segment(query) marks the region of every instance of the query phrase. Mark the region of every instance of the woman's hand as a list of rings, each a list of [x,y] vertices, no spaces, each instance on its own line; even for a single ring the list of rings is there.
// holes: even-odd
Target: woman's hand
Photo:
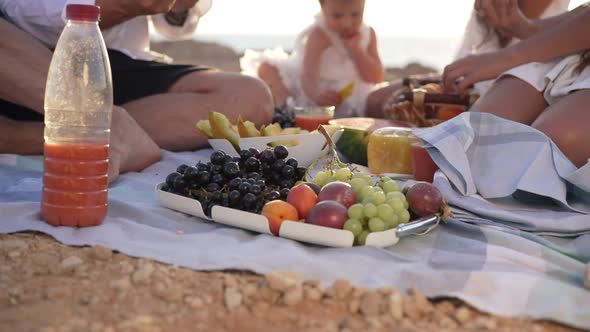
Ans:
[[[476,0],[474,6],[477,15],[481,17],[488,26],[498,31],[503,37],[513,37],[523,39],[527,37],[533,24],[524,14],[519,7],[518,0]]]
[[[442,81],[445,91],[462,94],[475,83],[482,81],[496,78],[502,73],[515,65],[511,53],[505,49],[495,52],[485,53],[477,55],[471,55],[456,61],[446,66],[443,72]]]
[[[331,90],[326,90],[328,91],[323,91],[317,94],[314,99],[314,102],[320,106],[333,106],[338,107],[342,102],[342,98],[339,92]]]
[[[185,11],[189,10],[194,7],[199,0],[176,0],[175,4],[174,5],[170,11],[176,13],[181,13]]]

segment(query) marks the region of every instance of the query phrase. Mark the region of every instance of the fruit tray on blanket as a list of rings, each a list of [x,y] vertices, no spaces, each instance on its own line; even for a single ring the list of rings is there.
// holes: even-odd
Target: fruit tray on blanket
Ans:
[[[156,186],[156,190],[160,203],[167,208],[206,220],[263,234],[272,235],[268,220],[265,216],[217,205],[211,209],[211,217],[206,216],[199,201],[162,190],[165,183],[161,183]],[[354,237],[352,232],[346,230],[332,228],[294,221],[284,221],[281,225],[278,236],[307,243],[331,247],[352,247],[354,243]],[[385,231],[371,233],[367,236],[365,246],[387,247],[395,245],[402,237],[423,232],[437,225],[439,221],[439,216],[432,216],[418,219]]]
[[[328,148],[325,144],[325,139],[321,133],[314,131],[315,132],[289,135],[267,136],[240,138],[238,141],[240,148],[255,148],[259,150],[263,150],[271,146],[282,144],[289,146],[289,156],[295,158],[301,166],[308,166],[314,161],[327,152]],[[238,157],[238,153],[227,139],[209,139],[208,142],[214,150],[221,150],[233,157]],[[332,141],[337,142],[342,132],[337,130],[332,136]]]

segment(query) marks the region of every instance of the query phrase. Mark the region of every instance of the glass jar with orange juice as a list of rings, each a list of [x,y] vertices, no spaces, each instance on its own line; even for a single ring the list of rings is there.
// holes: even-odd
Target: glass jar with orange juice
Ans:
[[[312,131],[317,129],[319,125],[329,124],[328,123],[334,116],[334,106],[306,106],[302,107],[295,107],[295,122],[296,126],[309,131]]]
[[[368,166],[371,172],[375,174],[389,173],[408,174],[412,174],[411,144],[419,139],[413,135],[411,128],[395,127],[384,127],[373,132],[369,137],[367,149]]]

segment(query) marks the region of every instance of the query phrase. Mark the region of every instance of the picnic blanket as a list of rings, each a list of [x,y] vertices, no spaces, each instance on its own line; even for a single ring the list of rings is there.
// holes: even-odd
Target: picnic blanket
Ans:
[[[450,296],[459,298],[482,310],[500,315],[552,320],[590,330],[590,292],[583,287],[584,264],[590,260],[590,235],[585,234],[590,225],[590,220],[587,214],[570,209],[552,207],[549,212],[571,214],[572,225],[561,235],[559,225],[571,220],[554,219],[550,226],[550,217],[539,225],[527,216],[503,215],[499,207],[475,193],[462,193],[445,173],[437,172],[435,182],[455,206],[456,221],[441,226],[426,235],[404,238],[397,245],[387,248],[362,247],[344,248],[326,248],[210,223],[159,206],[154,187],[181,163],[194,163],[210,154],[210,150],[175,153],[163,151],[163,160],[140,173],[126,173],[110,187],[108,216],[101,226],[81,229],[53,227],[41,221],[40,212],[42,158],[0,155],[0,234],[32,230],[48,234],[66,245],[104,245],[131,256],[151,258],[159,261],[199,270],[240,269],[263,273],[278,269],[299,272],[307,278],[317,278],[328,284],[339,278],[346,278],[355,284],[370,287],[390,286],[402,291],[414,286],[430,297]],[[449,122],[448,126],[465,126],[473,128],[474,142],[478,142],[476,119],[461,118]],[[527,227],[556,233],[552,235],[522,231]],[[452,130],[434,127],[438,130],[457,136]],[[471,201],[464,203],[463,198],[483,203],[477,207]],[[575,186],[571,173],[563,175]],[[462,155],[470,159],[468,148]],[[479,174],[471,167],[471,174]]]

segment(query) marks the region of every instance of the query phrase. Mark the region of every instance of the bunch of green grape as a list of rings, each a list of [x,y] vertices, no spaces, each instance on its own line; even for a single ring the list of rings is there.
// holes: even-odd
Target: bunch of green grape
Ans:
[[[311,181],[312,182],[322,187],[328,183],[337,181],[348,182],[351,180],[353,174],[351,170],[347,167],[344,167],[336,169],[325,169],[319,172],[315,175]]]
[[[397,182],[388,177],[381,177],[375,185],[374,179],[370,175],[362,173],[354,173],[348,182],[354,190],[357,196],[357,203],[348,208],[348,215],[349,219],[344,224],[343,229],[351,231],[355,237],[355,243],[363,246],[369,233],[383,231],[393,228],[402,223],[407,223],[410,219],[410,214],[408,210],[408,203]]]

